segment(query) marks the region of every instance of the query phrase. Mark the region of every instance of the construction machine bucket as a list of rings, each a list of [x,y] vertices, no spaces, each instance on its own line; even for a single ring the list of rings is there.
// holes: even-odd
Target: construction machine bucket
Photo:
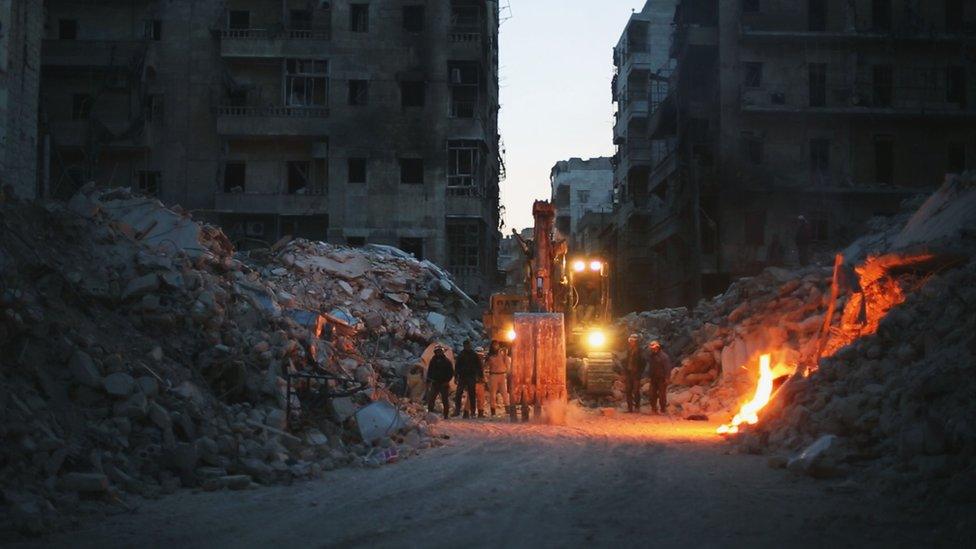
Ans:
[[[512,374],[513,402],[523,405],[523,417],[528,406],[532,406],[536,417],[544,417],[549,423],[564,423],[567,400],[566,365],[564,319],[562,313],[515,313],[514,318],[514,328],[516,335],[512,350]]]

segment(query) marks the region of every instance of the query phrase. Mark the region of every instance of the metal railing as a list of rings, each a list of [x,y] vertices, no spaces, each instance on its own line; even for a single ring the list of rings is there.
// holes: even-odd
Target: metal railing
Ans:
[[[453,43],[479,43],[481,40],[481,32],[450,31],[448,35],[449,41]]]
[[[259,40],[280,38],[300,40],[322,40],[329,39],[331,35],[330,31],[326,29],[283,29],[279,31],[274,31],[266,29],[221,29],[220,34],[221,38],[252,40]]]
[[[216,108],[218,116],[241,117],[277,117],[300,118],[321,118],[329,116],[329,107],[279,106],[268,106],[264,107],[244,106],[220,106]]]

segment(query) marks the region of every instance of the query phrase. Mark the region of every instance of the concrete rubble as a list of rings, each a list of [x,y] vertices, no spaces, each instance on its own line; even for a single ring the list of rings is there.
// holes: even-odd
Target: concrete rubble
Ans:
[[[375,466],[400,460],[442,443],[421,406],[397,397],[406,390],[405,375],[433,338],[455,346],[482,331],[470,301],[443,269],[385,245],[355,249],[287,238],[268,249],[237,253],[219,229],[193,220],[187,213],[122,189],[100,190],[88,186],[66,205],[55,203],[1,205],[0,287],[0,427],[1,529],[35,533],[56,527],[72,515],[136,496],[157,497],[182,487],[209,490],[249,488],[257,483],[291,482],[343,466]],[[308,398],[312,382],[295,381],[301,374],[328,374],[334,383],[360,388],[330,403]],[[286,394],[290,376],[296,392]]]

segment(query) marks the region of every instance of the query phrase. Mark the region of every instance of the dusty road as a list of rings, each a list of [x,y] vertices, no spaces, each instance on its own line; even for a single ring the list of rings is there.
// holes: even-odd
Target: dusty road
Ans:
[[[481,421],[453,421],[441,430],[452,437],[447,446],[381,469],[348,469],[330,473],[322,480],[242,492],[182,493],[159,500],[143,502],[137,511],[83,526],[82,530],[43,541],[45,545],[83,546],[250,547],[513,547],[644,546],[667,547],[902,546],[931,544],[931,527],[885,501],[874,500],[852,483],[815,481],[768,468],[763,457],[732,454],[712,434],[714,425],[646,416],[609,418],[587,415],[566,428]]]

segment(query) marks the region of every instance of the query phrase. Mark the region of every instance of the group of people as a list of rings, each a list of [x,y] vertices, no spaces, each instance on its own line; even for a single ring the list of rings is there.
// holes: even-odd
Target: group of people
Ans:
[[[623,366],[625,378],[625,393],[629,412],[639,412],[641,404],[641,393],[642,379],[646,377],[650,380],[650,402],[653,414],[663,414],[667,412],[667,388],[674,367],[669,356],[663,349],[659,341],[653,339],[643,349],[640,343],[640,337],[636,334],[632,334],[628,337],[627,346],[627,352]]]
[[[461,415],[463,395],[467,394],[467,399],[463,412],[463,418],[473,417],[477,412],[477,417],[485,417],[484,403],[486,399],[491,416],[495,417],[497,400],[500,395],[507,411],[510,407],[510,401],[508,387],[510,367],[510,360],[506,348],[497,341],[492,341],[486,354],[482,347],[472,348],[472,341],[465,341],[462,349],[457,355],[455,363],[450,360],[443,346],[436,347],[427,369],[427,404],[429,412],[434,412],[436,398],[440,397],[443,409],[444,418]],[[450,415],[450,386],[452,380],[456,381],[457,388],[454,397],[454,412]]]

